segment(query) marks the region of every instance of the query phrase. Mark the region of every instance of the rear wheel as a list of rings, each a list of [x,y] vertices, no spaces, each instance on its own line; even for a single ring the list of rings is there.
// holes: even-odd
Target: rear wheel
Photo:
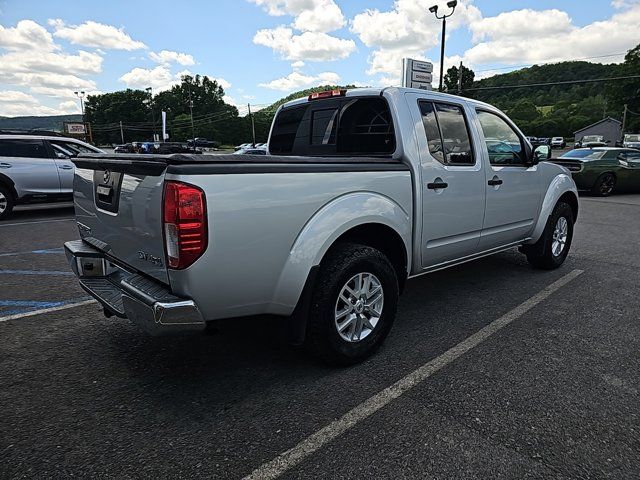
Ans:
[[[14,200],[10,190],[4,185],[0,184],[0,221],[10,216],[14,206]]]
[[[558,202],[548,220],[544,231],[540,239],[535,244],[525,247],[523,250],[527,257],[527,259],[532,266],[542,269],[554,269],[560,267],[564,262],[568,254],[572,241],[574,226],[573,212],[569,204],[562,202]]]
[[[615,189],[616,181],[616,177],[611,173],[604,173],[597,179],[592,189],[592,193],[597,196],[605,197],[611,195]]]
[[[306,342],[306,346],[312,353],[328,363],[336,365],[349,365],[361,361],[373,353],[382,343],[388,334],[394,321],[399,293],[398,281],[395,270],[386,256],[376,249],[365,245],[346,243],[337,246],[330,252],[321,264],[312,298]]]

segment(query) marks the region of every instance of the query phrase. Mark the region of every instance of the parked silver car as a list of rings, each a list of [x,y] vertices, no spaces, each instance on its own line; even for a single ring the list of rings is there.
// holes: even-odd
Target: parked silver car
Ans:
[[[533,266],[548,269],[560,267],[568,254],[579,209],[576,185],[564,167],[543,161],[551,153],[548,144],[534,149],[504,113],[486,103],[430,91],[402,88],[334,90],[287,103],[276,112],[268,144],[270,155],[148,156],[137,162],[123,155],[85,155],[74,160],[77,167],[73,191],[80,239],[64,244],[68,259],[83,288],[103,304],[106,314],[127,317],[151,333],[203,328],[209,320],[270,313],[288,318],[293,341],[304,342],[312,352],[328,362],[346,364],[359,361],[374,352],[392,328],[399,296],[407,279],[518,246]]]
[[[74,166],[71,159],[82,153],[104,153],[99,149],[79,140],[64,137],[27,134],[0,134],[0,220],[7,218],[17,204],[67,200],[71,200],[73,188]]]

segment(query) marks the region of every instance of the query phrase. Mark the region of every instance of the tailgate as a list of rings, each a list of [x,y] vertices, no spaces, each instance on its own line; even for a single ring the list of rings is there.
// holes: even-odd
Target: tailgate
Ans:
[[[105,253],[114,260],[133,270],[144,273],[164,283],[169,283],[165,259],[162,217],[164,171],[167,164],[162,158],[143,155],[137,155],[135,159],[128,156],[89,155],[75,158],[76,170],[74,181],[74,199],[76,218],[81,237],[87,242]]]

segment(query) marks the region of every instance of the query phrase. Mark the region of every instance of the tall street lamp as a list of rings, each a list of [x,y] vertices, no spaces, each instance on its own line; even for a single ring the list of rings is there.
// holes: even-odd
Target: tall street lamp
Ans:
[[[85,96],[85,91],[74,91],[74,93],[80,100],[81,109],[82,119],[83,124],[84,122],[84,104],[83,100]]]
[[[455,11],[457,4],[457,0],[454,0],[447,2],[447,6],[452,9],[450,13],[446,15],[439,16],[437,12],[438,12],[438,5],[435,5],[429,8],[429,11],[435,15],[437,19],[442,19],[442,36],[441,47],[440,70],[439,91],[443,91],[443,83],[444,61],[445,42],[446,22],[446,18],[450,17]]]
[[[150,108],[153,127],[153,141],[155,141],[156,133],[156,125],[154,111],[153,106],[152,87],[148,87],[144,90],[149,94],[149,104]]]

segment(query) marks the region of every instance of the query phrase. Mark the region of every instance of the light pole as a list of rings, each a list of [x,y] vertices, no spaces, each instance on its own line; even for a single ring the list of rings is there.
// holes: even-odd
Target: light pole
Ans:
[[[84,104],[83,100],[85,96],[85,91],[74,91],[74,93],[80,100],[81,109],[82,119],[83,124],[84,122]]]
[[[144,90],[147,91],[149,95],[149,104],[150,108],[153,127],[153,140],[155,143],[156,131],[156,127],[154,111],[153,106],[152,87],[148,87]]]
[[[443,91],[443,83],[444,61],[445,42],[446,24],[446,18],[450,17],[455,11],[457,4],[457,0],[454,0],[447,2],[447,6],[453,10],[447,15],[438,16],[438,5],[435,5],[429,8],[429,11],[435,15],[437,19],[442,19],[442,34],[441,47],[440,70],[439,91]]]

